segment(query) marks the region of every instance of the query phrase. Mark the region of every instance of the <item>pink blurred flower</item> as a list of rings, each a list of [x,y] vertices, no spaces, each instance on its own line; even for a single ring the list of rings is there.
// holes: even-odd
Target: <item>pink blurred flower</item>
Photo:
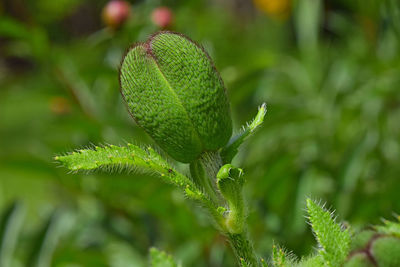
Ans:
[[[106,6],[103,8],[102,14],[102,18],[105,24],[110,27],[115,29],[122,25],[128,18],[130,15],[131,10],[131,6],[130,3],[122,0],[113,0],[109,2],[108,2]]]
[[[171,10],[167,7],[159,7],[155,9],[154,9],[151,16],[152,22],[157,26],[161,28],[165,28],[171,25],[173,20],[173,14]]]

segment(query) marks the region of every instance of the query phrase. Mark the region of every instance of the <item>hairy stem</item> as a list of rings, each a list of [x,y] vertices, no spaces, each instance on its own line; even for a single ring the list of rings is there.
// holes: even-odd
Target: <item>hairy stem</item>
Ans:
[[[212,184],[212,182],[209,178],[205,173],[204,169],[200,161],[198,160],[197,160],[191,163],[190,164],[190,170],[191,176],[193,181],[198,187],[203,189],[214,203],[218,203],[218,198],[215,190]]]
[[[246,229],[245,222],[245,216],[242,200],[241,198],[241,203],[235,203],[235,205],[227,205],[233,207],[240,207],[239,209],[231,211],[225,215],[224,220],[220,218],[213,218],[219,223],[219,227],[223,234],[226,235],[237,258],[239,265],[241,265],[241,262],[245,262],[250,266],[258,267],[260,264],[254,250],[251,242],[248,238],[247,233],[244,229]],[[218,190],[216,185],[218,171],[222,168],[223,162],[219,152],[206,152],[201,155],[197,163],[201,166],[191,165],[191,172],[195,173],[195,174],[200,172],[195,170],[202,166],[206,173],[206,181],[202,181],[202,183],[208,184],[209,187],[205,190],[211,190],[218,200],[215,204],[222,203],[227,204],[227,202]],[[214,212],[210,211],[211,214],[219,214]]]
[[[260,266],[260,264],[254,250],[252,245],[248,238],[246,232],[241,232],[243,233],[228,233],[226,234],[233,250],[237,258],[238,262],[242,262],[242,261],[246,262],[249,266],[253,266],[255,267]]]
[[[245,225],[245,216],[242,199],[240,199],[240,203],[238,200],[236,203],[229,203],[230,210],[225,223],[231,234],[232,233],[242,233]]]
[[[211,180],[216,190],[216,177],[218,172],[222,166],[223,164],[221,157],[219,153],[220,152],[205,152],[200,156],[199,160],[203,166],[206,172],[206,173]]]

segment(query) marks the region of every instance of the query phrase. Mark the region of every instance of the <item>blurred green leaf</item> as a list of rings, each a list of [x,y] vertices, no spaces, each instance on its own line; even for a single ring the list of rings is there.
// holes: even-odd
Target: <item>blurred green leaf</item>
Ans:
[[[52,258],[58,244],[61,236],[65,233],[63,228],[62,230],[62,220],[63,214],[61,210],[55,210],[48,219],[43,225],[36,237],[32,245],[33,245],[26,264],[31,266],[38,267],[47,267],[52,266]]]
[[[11,266],[11,263],[16,246],[19,240],[18,238],[20,233],[24,217],[24,209],[21,203],[15,202],[8,207],[4,211],[0,219],[0,266]]]
[[[0,16],[0,35],[4,37],[21,38],[25,38],[28,33],[28,31],[25,26],[20,22],[12,18],[4,16]]]

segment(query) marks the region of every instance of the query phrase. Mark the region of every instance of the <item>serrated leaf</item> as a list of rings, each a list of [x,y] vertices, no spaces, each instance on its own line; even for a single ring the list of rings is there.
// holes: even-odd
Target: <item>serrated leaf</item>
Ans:
[[[273,245],[272,256],[272,265],[275,267],[290,267],[294,266],[296,261],[296,257],[290,252],[286,252],[283,248],[275,245]]]
[[[286,257],[284,251],[283,252],[282,248],[278,248],[278,247],[274,245],[273,248],[272,258],[273,266],[276,267],[283,267],[287,266],[285,265],[286,261]]]
[[[397,217],[398,221],[396,222],[391,221],[387,220],[383,220],[384,225],[382,225],[374,226],[377,232],[396,236],[400,238],[400,216]]]
[[[0,266],[10,266],[11,259],[16,246],[20,230],[23,222],[24,214],[24,210],[21,204],[17,202],[14,202],[5,210],[1,218],[0,225]]]
[[[55,160],[59,161],[64,166],[73,171],[85,170],[87,171],[100,169],[101,170],[105,170],[114,171],[126,169],[127,170],[135,170],[144,173],[156,174],[160,176],[167,182],[172,183],[179,187],[184,189],[188,186],[192,191],[196,191],[193,184],[189,178],[178,172],[163,158],[151,148],[143,149],[135,145],[129,144],[125,147],[111,145],[103,147],[97,147],[94,149],[86,149],[75,152],[68,155],[55,157]]]
[[[350,248],[350,235],[347,229],[343,230],[340,225],[336,223],[332,217],[330,212],[321,207],[310,199],[307,199],[307,207],[309,218],[313,231],[320,246],[318,251],[327,266],[333,266],[331,267],[340,266],[344,262],[349,252]]]
[[[266,261],[262,258],[261,259],[261,267],[268,267],[268,265]]]
[[[151,248],[150,251],[150,263],[152,267],[176,267],[178,266],[173,259],[171,255],[169,255],[166,253],[157,249],[158,248]]]
[[[240,146],[248,137],[252,135],[255,131],[263,122],[267,111],[266,105],[264,102],[260,107],[257,114],[253,120],[249,123],[248,123],[244,126],[242,131],[238,134],[231,138],[227,145],[225,146],[221,152],[221,157],[223,161],[224,164],[230,163],[234,157],[238,152],[238,150]]]
[[[247,262],[242,258],[240,258],[240,263],[241,267],[251,267],[251,264]]]
[[[297,264],[293,265],[287,265],[291,267],[293,266],[298,267],[325,267],[324,260],[323,260],[321,255],[319,254],[311,256],[307,257],[306,257],[300,260]]]
[[[170,183],[182,189],[189,198],[199,201],[212,212],[217,216],[216,207],[205,193],[198,189],[190,179],[176,170],[159,154],[150,147],[144,149],[131,144],[124,147],[111,145],[103,147],[95,147],[95,149],[88,149],[80,150],[64,156],[56,156],[55,160],[59,162],[67,168],[73,171],[80,171],[103,170],[109,171],[134,170],[144,173],[155,174],[161,177],[164,182]]]

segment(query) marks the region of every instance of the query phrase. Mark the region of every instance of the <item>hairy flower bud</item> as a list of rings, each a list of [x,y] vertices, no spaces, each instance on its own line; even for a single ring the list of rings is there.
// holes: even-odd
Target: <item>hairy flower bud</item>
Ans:
[[[375,258],[379,266],[384,266],[391,267],[400,266],[400,238],[393,236],[385,236],[375,240],[372,245],[371,251]]]
[[[120,71],[120,80],[121,92],[131,114],[136,121],[158,144],[164,150],[173,158],[182,162],[192,162],[204,151],[216,151],[227,143],[232,133],[232,125],[229,105],[223,83],[211,60],[208,55],[202,48],[186,37],[177,33],[161,32],[154,35],[146,42],[135,45],[130,49],[123,60]]]
[[[344,267],[357,267],[380,266],[391,267],[400,266],[400,237],[386,233],[380,233],[379,231],[367,230],[359,233],[355,236],[352,242],[352,251],[349,256],[348,259],[344,265]]]
[[[357,252],[359,253],[354,253],[344,265],[344,267],[371,267],[375,266],[373,262],[371,262],[371,260],[368,254],[364,252]]]

